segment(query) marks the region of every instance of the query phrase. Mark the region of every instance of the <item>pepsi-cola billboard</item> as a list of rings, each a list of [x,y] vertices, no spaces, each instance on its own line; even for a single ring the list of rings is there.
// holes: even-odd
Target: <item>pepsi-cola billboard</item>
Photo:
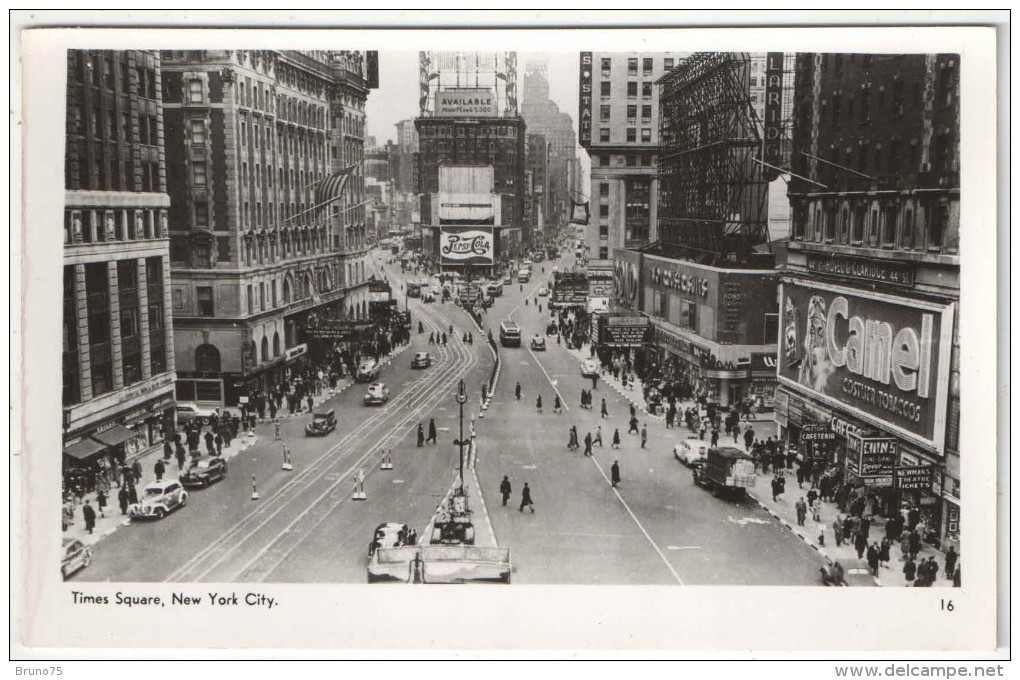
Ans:
[[[778,379],[786,385],[830,405],[843,408],[889,432],[904,436],[937,452],[942,453],[946,421],[954,306],[873,293],[837,286],[785,280],[781,287]]]
[[[495,257],[495,241],[492,227],[476,226],[469,227],[441,227],[440,232],[439,247],[441,261],[444,266],[463,265],[492,265]]]

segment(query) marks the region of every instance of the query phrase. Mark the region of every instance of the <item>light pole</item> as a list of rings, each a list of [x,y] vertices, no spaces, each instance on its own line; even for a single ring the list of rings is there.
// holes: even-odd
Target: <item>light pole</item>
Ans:
[[[464,457],[463,448],[464,444],[463,429],[463,409],[467,399],[464,381],[461,379],[458,386],[458,391],[456,398],[459,408],[459,430],[460,434],[457,443],[459,447],[459,477],[461,490],[463,490],[464,482],[463,474],[464,468]]]

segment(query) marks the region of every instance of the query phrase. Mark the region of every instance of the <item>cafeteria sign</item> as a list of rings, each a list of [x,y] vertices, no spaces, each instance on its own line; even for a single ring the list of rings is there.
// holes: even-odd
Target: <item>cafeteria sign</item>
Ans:
[[[893,486],[896,491],[920,491],[931,492],[933,485],[933,466],[915,466],[913,467],[897,467],[893,469]]]

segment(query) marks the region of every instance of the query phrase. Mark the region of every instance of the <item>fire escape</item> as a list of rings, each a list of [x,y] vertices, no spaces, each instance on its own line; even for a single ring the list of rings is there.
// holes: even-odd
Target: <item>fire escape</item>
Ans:
[[[748,89],[750,61],[747,53],[696,53],[660,80],[659,231],[661,248],[665,255],[717,266],[755,266],[771,260],[767,219],[767,185],[760,159],[762,143]]]

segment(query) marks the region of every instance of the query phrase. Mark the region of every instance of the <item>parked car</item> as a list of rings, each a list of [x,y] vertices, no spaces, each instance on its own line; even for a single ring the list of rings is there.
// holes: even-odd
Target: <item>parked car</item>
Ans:
[[[374,532],[372,541],[370,543],[367,556],[372,557],[378,548],[386,548],[397,547],[403,545],[409,532],[409,528],[406,524],[398,522],[387,522],[379,525]]]
[[[375,381],[379,376],[379,366],[377,362],[373,360],[365,360],[367,361],[362,361],[358,368],[355,376],[356,382],[360,382],[362,383]]]
[[[387,387],[382,383],[373,383],[369,388],[364,398],[364,405],[380,405],[386,403],[389,398],[389,392]]]
[[[223,479],[227,474],[227,464],[221,457],[209,456],[194,460],[187,470],[180,477],[181,484],[186,488],[195,487],[208,487],[214,482]]]
[[[431,366],[432,362],[431,355],[427,352],[416,352],[412,360],[411,365],[412,369],[427,368]]]
[[[588,378],[599,375],[599,366],[597,361],[589,358],[582,361],[581,368],[581,376]]]
[[[129,506],[128,513],[131,519],[161,519],[174,510],[187,504],[188,494],[178,480],[164,480],[149,484],[144,488],[141,502]]]
[[[683,464],[689,466],[704,462],[707,457],[708,447],[705,442],[695,436],[690,436],[674,446],[674,457]]]
[[[536,334],[531,341],[531,349],[535,351],[546,351],[546,342],[545,338],[541,336]]]
[[[209,407],[203,407],[193,402],[178,402],[176,405],[176,413],[178,426],[192,421],[196,421],[202,425],[209,423],[211,418],[215,412],[215,408]]]
[[[337,421],[334,409],[325,409],[313,413],[312,420],[305,428],[305,436],[324,436],[335,430],[337,426]]]
[[[870,587],[877,587],[878,584],[868,565],[866,560],[850,558],[845,566],[838,561],[830,565],[826,565],[820,568],[822,581],[825,586]]]
[[[62,545],[63,551],[61,562],[61,573],[63,578],[66,579],[74,573],[89,566],[91,561],[91,551],[81,540],[75,539],[65,538]]]

